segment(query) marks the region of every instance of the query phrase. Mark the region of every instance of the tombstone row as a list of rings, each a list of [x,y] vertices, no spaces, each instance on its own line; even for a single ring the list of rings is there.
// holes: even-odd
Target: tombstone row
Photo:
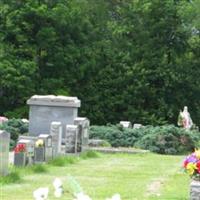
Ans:
[[[89,136],[88,132],[89,126],[89,121],[87,118],[83,118],[77,117],[74,121],[74,125],[66,125],[65,137],[63,139],[63,131],[61,122],[52,122],[51,125],[49,134],[41,134],[37,136],[19,136],[17,144],[14,152],[14,164],[17,166],[21,166],[30,165],[34,163],[48,162],[51,159],[63,154],[70,153],[77,153],[83,151],[87,148],[88,144]]]

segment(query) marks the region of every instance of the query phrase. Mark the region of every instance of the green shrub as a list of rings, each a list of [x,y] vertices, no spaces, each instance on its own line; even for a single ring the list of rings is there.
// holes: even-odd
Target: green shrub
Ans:
[[[184,129],[180,128],[178,128],[172,125],[167,126],[153,127],[149,129],[149,133],[136,142],[135,145],[137,147],[148,149],[153,152],[164,154],[179,154],[188,152],[193,151],[195,147],[198,147],[198,141],[200,140],[200,136],[199,132],[193,131],[188,131]]]
[[[90,129],[90,138],[107,140],[113,147],[133,147],[145,149],[149,150],[153,152],[164,154],[179,154],[192,151],[196,147],[200,146],[200,133],[196,131],[188,131],[184,129],[173,126],[175,125],[156,126],[158,127],[149,126],[143,127],[139,129],[122,128],[118,126],[110,125],[108,126],[92,126]]]
[[[10,133],[11,137],[10,148],[12,149],[16,144],[17,138],[18,140],[19,135],[22,135],[28,132],[28,123],[24,123],[21,119],[16,119],[12,118],[14,119],[9,119],[9,120],[0,125],[0,129],[5,130]]]
[[[146,129],[140,128],[142,129],[134,129],[124,128],[120,126],[110,125],[108,126],[91,126],[90,131],[90,138],[95,139],[102,139],[107,141],[114,147],[120,147],[118,146],[125,147],[130,147],[134,146],[134,144],[138,139],[139,138],[143,136]]]

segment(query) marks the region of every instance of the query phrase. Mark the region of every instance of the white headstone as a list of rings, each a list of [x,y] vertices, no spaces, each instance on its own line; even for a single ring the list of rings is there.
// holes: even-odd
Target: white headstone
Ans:
[[[120,124],[125,128],[131,128],[132,126],[130,121],[120,121]]]
[[[8,170],[9,158],[9,149],[10,137],[10,133],[5,132],[7,131],[1,130],[0,131],[0,175],[4,176],[8,174]]]
[[[142,126],[142,124],[134,124],[133,127],[135,129],[143,127]]]
[[[54,157],[62,153],[61,149],[62,141],[62,126],[61,122],[52,122],[51,125],[50,130],[50,134],[52,137],[52,141],[53,157]]]

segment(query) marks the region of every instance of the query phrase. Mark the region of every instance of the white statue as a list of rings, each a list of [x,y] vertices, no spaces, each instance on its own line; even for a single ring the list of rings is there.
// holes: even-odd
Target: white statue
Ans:
[[[192,120],[188,111],[188,107],[186,106],[184,106],[184,108],[183,112],[181,111],[180,111],[178,119],[178,125],[183,127],[184,128],[188,130],[191,129],[191,128],[193,124]]]

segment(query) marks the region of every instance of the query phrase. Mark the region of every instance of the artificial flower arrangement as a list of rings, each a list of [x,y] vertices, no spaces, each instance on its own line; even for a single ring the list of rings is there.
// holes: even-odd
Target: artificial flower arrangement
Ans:
[[[25,152],[26,150],[26,145],[22,143],[20,144],[21,143],[17,144],[15,148],[14,147],[14,151],[15,155],[17,153]]]
[[[70,191],[68,190],[64,190],[63,187],[62,181],[58,178],[55,179],[53,183],[54,189],[54,195],[56,198],[60,198],[65,193],[69,194],[72,196],[73,200],[93,200],[86,194],[85,194],[79,184],[73,177],[69,176],[68,177],[68,184],[69,182]],[[33,196],[35,200],[46,200],[48,199],[49,189],[48,187],[43,187],[45,188],[39,188],[33,192]],[[106,200],[121,200],[121,198],[119,194],[115,194],[110,198],[106,198]]]
[[[195,150],[195,152],[188,156],[186,158],[184,161],[183,166],[185,170],[191,177],[192,178],[198,180],[200,180],[200,150]]]
[[[42,139],[38,139],[35,144],[36,147],[43,147],[44,145],[44,141]]]

